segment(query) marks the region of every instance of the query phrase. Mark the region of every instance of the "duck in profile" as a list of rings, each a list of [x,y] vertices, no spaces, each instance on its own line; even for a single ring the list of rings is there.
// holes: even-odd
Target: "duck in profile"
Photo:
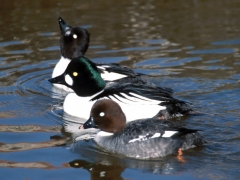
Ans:
[[[190,114],[194,113],[190,106],[185,102],[172,97],[172,91],[167,88],[162,88],[150,83],[145,83],[135,79],[133,84],[133,78],[128,77],[118,80],[110,82],[104,81],[98,68],[95,63],[82,56],[71,60],[67,68],[63,74],[54,78],[48,79],[52,83],[64,85],[74,90],[75,93],[71,93],[66,96],[63,105],[63,111],[71,115],[78,117],[84,120],[84,121],[89,118],[89,113],[95,101],[99,99],[111,99],[119,104],[125,113],[127,120],[130,121],[137,119],[144,118],[159,117],[163,119],[167,119],[184,115],[185,114]]]
[[[103,99],[96,101],[91,110],[90,114],[90,118],[82,125],[80,129],[97,128],[101,130],[95,136],[94,140],[100,147],[109,152],[114,153],[132,158],[143,159],[152,159],[165,156],[172,154],[181,154],[183,150],[185,150],[199,146],[203,146],[207,143],[205,139],[198,133],[198,130],[192,129],[188,129],[178,125],[171,121],[166,120],[162,121],[156,118],[143,119],[132,121],[126,124],[126,117],[121,108],[117,103],[111,100],[107,99]]]
[[[80,57],[84,55],[88,49],[90,40],[90,33],[85,29],[81,27],[75,26],[73,27],[69,25],[60,17],[59,16],[58,23],[59,21],[60,33],[60,42],[61,58],[54,68],[52,75],[52,79],[53,78],[62,74],[66,69],[71,60],[75,58]],[[101,76],[104,80],[108,81],[112,81],[126,77],[130,77],[134,78],[139,76],[143,74],[134,72],[134,71],[124,66],[121,66],[117,64],[113,63],[109,64],[103,63],[94,63],[97,67],[100,72],[101,72]],[[72,92],[72,89],[68,88],[65,86],[57,84],[53,85],[68,92]]]

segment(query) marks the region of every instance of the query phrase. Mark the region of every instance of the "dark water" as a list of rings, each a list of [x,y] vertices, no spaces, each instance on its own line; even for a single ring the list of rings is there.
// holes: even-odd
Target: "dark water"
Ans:
[[[240,4],[239,0],[207,1],[200,0],[184,1],[163,0],[127,1],[74,1],[70,0],[61,2],[56,0],[22,1],[9,2],[1,0],[0,5],[0,64],[0,169],[1,179],[61,179],[161,179],[240,179],[240,56],[239,52],[240,38]],[[188,127],[202,129],[201,134],[210,142],[208,146],[185,151],[182,159],[178,159],[174,156],[165,157],[156,161],[140,161],[107,154],[95,149],[91,141],[84,141],[74,144],[61,126],[64,122],[61,109],[61,103],[64,96],[53,92],[50,84],[47,80],[51,75],[54,65],[60,59],[58,16],[62,17],[71,25],[80,25],[88,29],[91,34],[90,48],[85,56],[97,62],[116,62],[134,69],[139,72],[151,75],[149,80],[163,87],[171,87],[175,92],[175,97],[191,102],[194,108],[205,113],[207,115],[183,118],[178,122]]]

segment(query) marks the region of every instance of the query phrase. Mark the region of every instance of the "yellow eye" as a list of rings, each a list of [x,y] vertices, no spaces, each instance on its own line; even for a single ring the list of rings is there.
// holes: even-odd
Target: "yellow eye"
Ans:
[[[79,74],[77,72],[73,72],[73,76],[77,76]]]

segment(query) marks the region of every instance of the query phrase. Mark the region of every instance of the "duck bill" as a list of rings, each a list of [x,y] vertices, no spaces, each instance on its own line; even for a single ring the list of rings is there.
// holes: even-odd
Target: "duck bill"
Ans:
[[[49,79],[48,81],[54,84],[59,84],[66,85],[64,78],[64,77],[63,73],[62,75]]]
[[[60,17],[59,18],[59,24],[61,32],[64,33],[69,29],[72,27],[70,26]]]
[[[92,128],[97,128],[98,127],[94,122],[92,117],[91,117],[81,126],[85,129]]]

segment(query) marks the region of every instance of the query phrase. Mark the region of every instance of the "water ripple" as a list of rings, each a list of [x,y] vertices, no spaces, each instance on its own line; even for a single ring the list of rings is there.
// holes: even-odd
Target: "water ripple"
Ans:
[[[24,44],[26,42],[24,41],[8,41],[6,42],[2,42],[0,43],[0,47],[2,47],[14,45]]]
[[[238,49],[234,48],[236,49],[225,48],[221,48],[223,49],[213,49],[197,50],[189,51],[186,53],[191,54],[226,54],[233,53],[238,51]]]
[[[201,61],[203,59],[200,57],[193,57],[180,59],[176,57],[165,57],[161,58],[158,58],[148,59],[134,65],[139,66],[143,66],[148,67],[148,66],[157,68],[160,67],[166,67],[181,66],[191,62],[197,61]]]
[[[212,42],[211,45],[239,45],[240,43],[240,39],[233,39],[235,40],[230,40],[222,41]]]
[[[124,61],[126,61],[130,59],[128,56],[124,56],[120,57],[121,56],[117,57],[108,57],[100,58],[96,58],[90,59],[95,62],[106,63],[118,63]]]

